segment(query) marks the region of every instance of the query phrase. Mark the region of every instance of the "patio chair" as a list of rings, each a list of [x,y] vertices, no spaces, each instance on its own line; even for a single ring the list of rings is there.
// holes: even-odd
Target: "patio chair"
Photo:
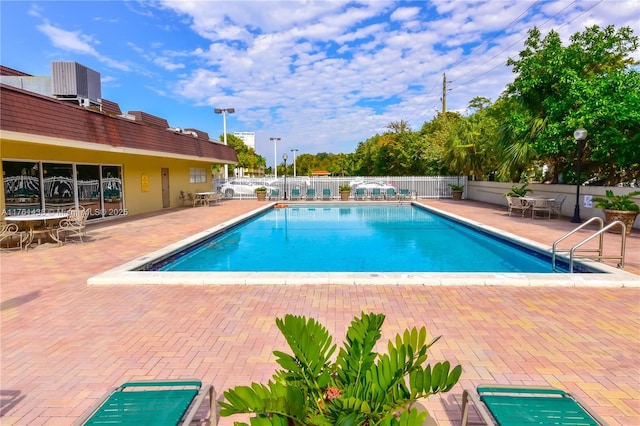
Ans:
[[[269,195],[269,199],[272,200],[279,200],[280,198],[280,193],[279,189],[272,189]]]
[[[396,199],[398,195],[395,189],[393,188],[387,188],[385,195],[385,198],[388,200],[392,200]]]
[[[372,189],[371,198],[373,200],[377,200],[382,199],[382,195],[381,190],[380,188],[374,188]]]
[[[366,192],[364,188],[356,188],[354,195],[354,199],[357,200],[365,200],[366,198]]]
[[[5,248],[18,248],[21,250],[28,239],[29,235],[26,231],[20,229],[18,225],[14,223],[7,223],[3,221],[0,224],[0,248],[2,248],[2,242],[6,240],[7,244]],[[17,240],[17,246],[12,246],[14,239]]]
[[[180,191],[179,197],[180,203],[181,201],[182,206],[189,205],[195,206],[194,197],[192,193],[190,192]]]
[[[325,200],[331,200],[332,198],[331,194],[331,190],[328,188],[324,188],[322,194],[322,199]]]
[[[66,219],[62,219],[55,230],[58,243],[60,245],[70,237],[79,237],[80,242],[84,242],[83,237],[85,234],[86,222],[91,211],[81,207],[77,209],[71,209],[68,211],[69,215]],[[64,240],[62,239],[62,235],[64,235]]]
[[[543,218],[545,214],[548,220],[551,216],[552,207],[551,203],[553,202],[549,199],[536,199],[531,203],[532,215],[532,219],[536,219],[537,214],[543,213]]]
[[[462,417],[461,426],[467,426],[469,416],[469,399],[473,402],[474,407],[486,425],[516,426],[523,425],[606,425],[606,422],[591,410],[577,397],[558,388],[498,385],[488,385],[476,387],[477,393],[470,390],[464,390],[462,398]]]
[[[506,196],[508,204],[508,212],[510,217],[513,211],[520,211],[523,218],[526,212],[530,208],[530,204],[518,197]]]
[[[290,199],[293,200],[300,200],[301,196],[301,193],[299,188],[293,188],[291,191]]]
[[[566,195],[560,194],[555,196],[553,201],[551,204],[551,210],[552,214],[555,214],[558,218],[560,215],[562,206],[566,198]]]
[[[402,199],[407,199],[411,198],[411,194],[409,190],[410,189],[402,188],[401,187],[399,194],[399,198]]]
[[[306,192],[306,200],[315,200],[316,198],[316,193],[314,188],[308,188]]]
[[[180,381],[151,381],[127,382],[107,393],[80,418],[73,424],[78,425],[99,425],[103,424],[132,425],[188,425],[193,421],[201,421],[206,419],[194,419],[197,413],[208,394],[210,402],[209,412],[207,418],[211,418],[211,424],[216,425],[215,391],[211,385],[203,386],[199,380],[182,380]]]

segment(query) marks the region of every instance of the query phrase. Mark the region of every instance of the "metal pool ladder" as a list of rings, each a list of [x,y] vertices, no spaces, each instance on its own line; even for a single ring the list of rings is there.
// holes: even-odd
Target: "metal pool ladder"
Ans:
[[[626,241],[626,225],[621,221],[614,221],[605,227],[603,219],[599,217],[593,217],[578,227],[558,239],[553,243],[552,256],[552,267],[554,272],[556,272],[556,253],[569,253],[569,272],[573,274],[573,268],[574,258],[577,252],[584,253],[597,253],[597,255],[586,255],[581,257],[595,259],[601,261],[604,259],[619,259],[618,269],[624,269],[624,264]],[[621,246],[620,255],[611,255],[607,256],[603,255],[603,242],[604,232],[617,226],[622,227],[621,234]],[[599,222],[600,228],[593,234],[582,240],[574,245],[569,249],[557,249],[559,243],[594,221]],[[599,245],[597,249],[578,249],[583,245],[595,237],[599,237]]]

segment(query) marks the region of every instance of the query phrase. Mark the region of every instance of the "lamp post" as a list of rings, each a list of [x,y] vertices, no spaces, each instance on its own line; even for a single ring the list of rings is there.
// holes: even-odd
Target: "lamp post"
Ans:
[[[276,142],[281,140],[281,138],[279,137],[271,137],[270,140],[274,142],[274,176],[277,180],[277,157],[276,146]]]
[[[287,192],[286,179],[287,173],[286,166],[288,157],[286,153],[284,153],[282,157],[284,162],[284,200],[287,200]]]
[[[227,108],[223,109],[215,108],[214,113],[218,114],[222,114],[223,118],[223,141],[224,145],[227,145],[227,140],[226,119],[226,114],[228,113],[230,114],[235,112],[235,108]],[[224,164],[224,175],[225,181],[228,180],[228,164]]]
[[[577,154],[576,177],[576,201],[574,209],[574,214],[571,220],[571,223],[582,223],[580,216],[580,179],[582,154],[583,144],[587,137],[587,132],[582,126],[574,131],[573,135],[575,140],[577,144]]]
[[[296,171],[296,154],[298,151],[298,149],[291,149],[291,152],[293,152],[293,170],[294,178],[297,176]]]

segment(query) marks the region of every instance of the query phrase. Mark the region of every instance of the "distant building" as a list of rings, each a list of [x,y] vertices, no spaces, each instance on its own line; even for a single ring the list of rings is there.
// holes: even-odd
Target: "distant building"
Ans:
[[[0,210],[9,215],[56,211],[81,206],[89,210],[91,219],[147,213],[181,205],[181,192],[212,191],[212,166],[219,164],[237,164],[237,155],[231,147],[210,139],[207,133],[197,129],[171,127],[165,119],[140,111],[122,112],[118,104],[101,98],[100,74],[75,62],[53,62],[51,77],[37,77],[0,65],[0,133],[2,184],[0,188]]]
[[[234,132],[234,136],[238,137],[240,139],[249,147],[254,149],[255,151],[255,133],[253,132]]]

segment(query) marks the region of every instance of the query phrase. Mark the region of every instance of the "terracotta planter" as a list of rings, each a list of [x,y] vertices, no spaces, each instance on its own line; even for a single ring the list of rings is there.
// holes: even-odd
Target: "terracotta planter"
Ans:
[[[266,199],[266,191],[256,191],[256,194],[258,201],[265,201]]]
[[[605,226],[615,221],[620,221],[624,223],[626,227],[626,235],[630,234],[632,228],[638,213],[633,211],[608,210],[603,210],[605,217]],[[614,227],[607,232],[621,234],[621,227]]]
[[[453,190],[451,191],[453,200],[462,200],[462,197],[463,191],[457,191]]]
[[[351,191],[340,191],[341,200],[343,201],[347,201],[349,200],[350,192]]]

